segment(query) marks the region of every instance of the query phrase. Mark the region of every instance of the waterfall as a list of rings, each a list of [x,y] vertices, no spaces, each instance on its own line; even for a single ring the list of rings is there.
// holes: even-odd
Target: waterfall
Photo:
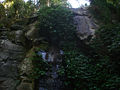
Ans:
[[[61,50],[56,50],[55,48],[51,48],[49,52],[42,51],[42,50],[38,52],[38,55],[42,55],[43,60],[47,61],[50,65],[51,64],[52,67],[48,69],[50,70],[47,72],[46,71],[46,76],[44,78],[40,78],[39,81],[39,86],[38,84],[39,89],[37,90],[63,90],[63,82],[59,76],[57,71],[58,71],[60,66],[62,62],[63,61],[59,58],[57,58],[65,53]],[[49,58],[46,58],[47,57]]]

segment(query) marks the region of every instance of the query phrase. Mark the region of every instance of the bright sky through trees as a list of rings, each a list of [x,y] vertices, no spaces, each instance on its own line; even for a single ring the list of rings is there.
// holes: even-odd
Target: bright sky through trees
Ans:
[[[73,8],[77,8],[81,6],[84,6],[85,4],[90,5],[90,4],[89,0],[68,0],[68,1],[72,6]]]
[[[90,5],[90,4],[89,0],[68,0],[68,1],[72,6],[73,8],[77,8],[81,6],[84,6],[85,4]],[[0,0],[0,2],[4,1],[5,0]],[[27,1],[29,0],[24,0]]]

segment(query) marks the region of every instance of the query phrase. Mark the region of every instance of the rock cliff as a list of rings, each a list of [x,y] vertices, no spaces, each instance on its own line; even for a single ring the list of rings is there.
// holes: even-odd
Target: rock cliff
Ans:
[[[20,25],[16,23],[13,25],[8,29],[4,28],[0,28],[0,90],[33,90],[34,86],[34,80],[29,79],[26,75],[30,74],[32,67],[32,62],[28,60],[30,55],[31,55],[30,52],[36,43],[37,43],[38,46],[40,40],[42,40],[38,34],[35,25],[37,21],[37,17],[33,17],[28,20],[32,21],[33,22],[28,22],[25,27],[25,25]],[[94,35],[94,33],[95,29],[99,26],[96,25],[94,20],[90,14],[87,9],[79,8],[81,9],[71,9],[74,13],[74,21],[77,28],[77,34],[80,39],[86,41],[90,40]],[[26,29],[28,30],[25,30]]]

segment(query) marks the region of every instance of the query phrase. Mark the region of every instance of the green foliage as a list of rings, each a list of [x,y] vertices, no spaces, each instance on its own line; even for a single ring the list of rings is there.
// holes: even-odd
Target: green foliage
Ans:
[[[0,3],[0,13],[1,11],[0,15],[0,19],[5,16],[5,10],[4,6]]]
[[[24,15],[21,16],[23,17],[28,17],[32,16],[35,11],[35,5],[31,2],[29,1],[25,3],[24,6],[24,11],[22,11]]]
[[[116,74],[113,73],[111,69],[110,62],[108,57],[106,57],[99,59],[96,61],[94,59],[90,59],[86,56],[79,52],[75,51],[67,51],[66,53],[65,51],[64,58],[65,63],[64,68],[60,69],[63,70],[60,72],[64,72],[63,76],[64,75],[66,76],[66,80],[65,83],[66,87],[72,88],[72,90],[89,90],[87,89],[92,90],[108,90],[119,89],[120,77]]]
[[[103,23],[107,23],[111,22],[111,12],[108,6],[108,2],[107,4],[106,0],[93,0],[91,4],[91,6],[90,10],[93,14],[95,18],[96,18],[100,21],[105,22]]]
[[[64,81],[67,88],[73,90],[111,90],[120,89],[120,78],[119,74],[115,72],[115,66],[116,64],[111,61],[111,57],[115,56],[114,59],[119,53],[119,48],[120,50],[119,43],[119,32],[120,34],[119,29],[120,31],[119,25],[110,25],[102,27],[97,33],[96,31],[96,36],[93,40],[90,46],[94,51],[93,52],[97,53],[93,56],[91,56],[95,58],[91,58],[87,56],[81,51],[80,47],[76,45],[78,41],[78,40],[75,35],[75,29],[72,22],[73,15],[70,11],[65,8],[57,6],[54,6],[50,7],[45,7],[39,10],[39,22],[37,26],[39,28],[40,34],[41,37],[45,37],[48,42],[53,45],[59,45],[62,50],[64,50],[63,60],[63,64],[58,72],[59,75],[65,77],[65,81]],[[107,6],[105,6],[101,7],[100,9],[104,10],[104,7],[106,7],[107,12],[102,11],[101,14],[105,14],[100,16],[100,17],[104,17],[102,19],[106,20],[107,25],[110,20],[111,22],[111,17],[109,14],[111,13],[105,2],[102,4]],[[81,44],[85,45],[83,41]],[[87,50],[85,47],[85,51],[87,52]],[[109,15],[110,17],[105,16]],[[93,54],[89,55],[90,56]]]
[[[0,12],[1,12],[0,16],[0,20],[1,24],[0,25],[1,27],[5,26],[6,27],[10,27],[11,25],[12,24],[16,21],[19,20],[23,19],[21,18],[26,18],[31,16],[31,14],[32,16],[35,10],[35,7],[33,3],[27,2],[25,4],[24,0],[7,0],[2,3],[0,3]],[[9,23],[10,21],[11,23]]]
[[[119,54],[120,50],[120,27],[119,23],[118,25],[113,25],[109,24],[111,25],[104,26],[96,32],[96,36],[93,40],[91,44],[91,45],[96,51],[99,55],[104,56],[109,56],[111,61],[112,61],[112,64],[114,64],[113,67],[115,70],[115,72],[119,72],[120,74],[119,68],[120,60],[119,62],[120,58]]]
[[[46,74],[46,73],[50,67],[50,66],[47,62],[42,59],[42,56],[38,56],[34,51],[33,56],[32,58],[31,58],[33,66],[33,71],[31,76],[29,77],[36,79],[38,79],[45,76]]]
[[[4,6],[0,3],[0,27],[3,27],[4,25],[5,14],[5,10]]]
[[[45,7],[41,9],[40,8],[38,15],[39,15],[39,19],[38,23],[39,22],[37,26],[39,28],[39,32],[41,33],[39,33],[41,37],[45,37],[48,42],[53,45],[60,45],[60,46],[64,44],[65,42],[69,42],[73,41],[76,36],[75,35],[75,29],[73,25],[73,15],[71,11],[64,7],[58,6],[54,6],[50,7]]]
[[[33,13],[34,13],[34,8],[35,8],[33,4],[34,3],[26,2],[26,3],[22,0],[12,0],[14,1],[13,5],[9,8],[8,7],[8,11],[12,11],[9,13],[8,12],[8,17],[12,17],[15,16],[16,18],[20,18],[27,17]]]
[[[113,21],[118,22],[120,21],[119,15],[120,17],[120,1],[118,0],[91,0],[91,5],[90,9],[91,11],[95,17],[96,18],[103,23],[108,23],[106,24],[110,23],[114,23],[115,22]]]
[[[117,53],[119,53],[120,49],[119,42],[120,44],[120,25],[119,24],[117,25],[109,25],[101,27],[96,33],[96,37],[94,39],[92,43],[94,43],[94,45],[95,45],[99,44],[102,48],[106,48],[103,50],[106,50],[106,53],[110,53],[109,54],[109,55],[113,55],[114,53],[118,55]],[[100,47],[98,47],[99,49],[100,51]],[[97,48],[96,45],[95,48]],[[105,53],[101,52],[104,54],[105,54]]]
[[[91,45],[90,45],[100,57],[107,57],[105,56],[109,57],[109,61],[110,63],[106,65],[110,65],[111,66],[112,74],[115,74],[115,77],[120,75],[120,69],[119,71],[120,65],[120,58],[119,54],[120,50],[120,23],[119,25],[120,19],[120,1],[118,0],[92,0],[92,5],[91,10],[92,8],[95,17],[100,17],[99,18],[99,19],[97,18],[97,20],[102,19],[101,20],[102,26],[101,26],[99,30],[96,31],[96,36],[91,43]],[[118,85],[114,81],[113,86]],[[111,79],[113,79],[114,77],[110,79],[107,80],[113,82]],[[100,14],[95,11],[102,12],[104,13],[100,13]],[[110,18],[110,22],[107,18],[106,17]],[[107,23],[107,25],[103,25],[103,24]],[[102,9],[101,8],[101,7],[106,7]],[[105,14],[106,12],[110,12],[106,14]],[[119,79],[115,78],[118,79],[116,81],[118,80],[119,82]],[[96,13],[98,14],[95,14]]]
[[[59,5],[66,6],[66,7],[70,6],[67,2],[67,0],[51,0],[51,5]]]
[[[33,0],[28,0],[30,1],[26,2],[23,0],[7,0],[3,1],[3,3],[0,3],[0,13],[1,11],[0,18],[0,27],[5,27],[3,26],[7,27],[11,27],[9,26],[14,23],[16,20],[20,19],[27,18],[34,15],[35,12],[38,11],[39,8],[43,6],[47,6],[48,2],[49,3],[51,4],[48,6],[55,5],[59,5],[66,6],[66,0],[37,0],[37,2]],[[9,23],[10,22],[12,23]]]

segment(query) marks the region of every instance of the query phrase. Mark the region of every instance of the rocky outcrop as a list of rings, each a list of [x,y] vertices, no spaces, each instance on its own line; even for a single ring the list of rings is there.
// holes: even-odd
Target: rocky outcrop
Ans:
[[[74,23],[76,26],[76,30],[77,30],[76,32],[79,38],[84,41],[89,42],[87,41],[91,40],[92,37],[94,37],[95,31],[95,30],[99,28],[98,24],[96,23],[98,23],[94,18],[89,11],[90,10],[86,7],[84,8],[77,8],[75,9],[76,8],[69,9],[73,12],[74,16],[74,19],[73,17]],[[37,29],[36,27],[35,29],[35,26],[37,22],[38,21],[34,21],[36,22],[29,25],[29,30],[28,28],[29,32],[28,30],[25,35],[26,35],[26,37],[30,40],[36,41],[37,40],[35,39],[40,40],[44,38],[39,38],[40,36],[39,37],[39,33]],[[36,18],[35,20],[37,20]]]
[[[74,23],[76,24],[77,32],[78,37],[82,40],[90,40],[94,35],[95,31],[98,27],[97,23],[96,25],[97,22],[96,21],[91,15],[88,9],[89,8],[78,8],[76,9],[71,9],[73,12],[75,16],[74,17]]]
[[[30,18],[31,22],[27,23],[30,24],[25,27],[27,27],[26,29],[28,30],[24,30],[24,27],[20,25],[15,24],[11,26],[11,27],[9,30],[5,28],[1,28],[0,31],[0,90],[33,90],[34,86],[34,80],[29,78],[28,77],[29,74],[31,74],[32,67],[32,63],[29,59],[29,57],[32,55],[30,54],[32,49],[28,47],[32,47],[34,45],[39,45],[39,43],[45,38],[40,37],[39,34],[39,33],[35,26],[36,26],[38,16],[37,18],[37,16],[33,18]],[[95,20],[94,20],[90,14],[87,9],[80,8],[78,9],[71,9],[74,13],[74,21],[76,25],[77,29],[77,34],[80,39],[84,41],[88,41],[90,38],[94,36],[95,29],[98,28],[98,27]],[[47,62],[51,63],[52,67],[50,73],[49,71],[47,75],[50,76],[45,78],[47,79],[40,80],[39,83],[39,89],[42,90],[47,90],[43,85],[43,84],[47,86],[48,84],[49,86],[47,87],[52,89],[53,85],[54,86],[54,90],[58,90],[58,88],[63,88],[60,86],[61,82],[58,77],[59,76],[55,73],[58,71],[58,67],[61,63],[62,62],[60,58],[59,60],[57,55],[59,51],[57,52],[55,51],[51,51],[54,49],[51,49],[48,56]],[[27,53],[26,52],[26,48],[29,49]],[[56,61],[53,60],[55,57]],[[29,42],[31,43],[28,43]],[[56,63],[53,63],[54,62]],[[57,86],[57,89],[56,88]]]
[[[6,28],[2,28],[1,30],[0,28],[0,90],[15,90],[16,87],[20,81],[18,77],[19,77],[18,66],[23,59],[24,58],[25,50],[23,46],[18,44],[14,43],[13,42],[10,38],[9,40],[9,35],[11,30],[7,30]],[[19,28],[15,30],[14,31],[15,35],[21,37],[21,33],[16,32],[21,29]],[[13,39],[17,37],[12,37],[14,38],[10,37]]]
[[[32,62],[30,59],[31,56],[32,58],[32,50],[33,52],[32,48],[26,55],[24,59],[19,66],[20,73],[20,77],[21,81],[20,85],[18,85],[17,90],[33,90],[34,86],[34,79],[28,77],[32,74],[32,67],[33,69]]]
[[[26,29],[28,29],[26,33],[25,32],[25,36],[30,40],[33,40],[39,37],[39,33],[37,29],[36,28],[37,21],[33,23],[27,26],[29,27]]]
[[[14,24],[8,29],[4,28],[0,28],[0,90],[33,90],[34,86],[34,80],[29,78],[28,76],[31,74],[32,67],[32,63],[29,59],[30,55],[31,47],[33,44],[32,44],[34,41],[38,33],[37,34],[35,26],[36,24],[36,17],[31,17],[33,18],[28,19],[29,22],[23,21],[24,24],[24,22],[27,24],[25,25],[20,24],[21,22],[21,21]]]

